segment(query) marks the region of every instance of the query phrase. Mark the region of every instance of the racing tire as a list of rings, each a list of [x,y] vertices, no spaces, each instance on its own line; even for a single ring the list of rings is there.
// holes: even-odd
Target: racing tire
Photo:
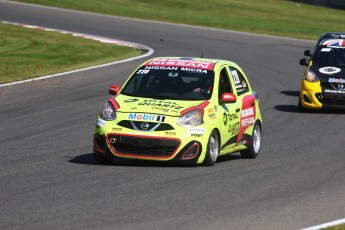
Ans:
[[[94,154],[94,159],[98,164],[105,165],[109,165],[113,163],[114,159],[115,158],[105,155],[107,156],[101,156],[97,154],[94,151],[93,156]]]
[[[298,106],[298,110],[303,113],[304,113],[310,112],[311,111],[306,108],[302,106],[301,102],[301,98],[299,96]]]
[[[219,136],[217,131],[213,129],[212,133],[211,133],[207,144],[206,155],[204,160],[203,163],[206,166],[213,166],[215,163],[219,154]]]
[[[241,157],[243,158],[252,159],[256,158],[259,152],[261,143],[261,126],[259,122],[257,120],[254,125],[252,135],[250,138],[249,143],[247,147],[247,149],[240,151]]]

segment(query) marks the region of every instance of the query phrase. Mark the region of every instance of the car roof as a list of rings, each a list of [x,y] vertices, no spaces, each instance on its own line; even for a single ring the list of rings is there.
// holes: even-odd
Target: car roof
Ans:
[[[192,57],[156,57],[145,62],[143,65],[148,66],[172,66],[181,67],[198,68],[210,70],[213,70],[216,65],[221,64],[219,65],[228,64],[234,66],[238,66],[237,64],[231,61],[219,59],[202,58]]]
[[[322,44],[320,43],[327,39],[345,39],[345,32],[329,32],[325,33],[321,34],[321,35],[317,43],[318,44]]]

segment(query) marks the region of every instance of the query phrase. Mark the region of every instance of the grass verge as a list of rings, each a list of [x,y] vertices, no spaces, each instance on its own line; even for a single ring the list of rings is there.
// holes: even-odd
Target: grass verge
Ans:
[[[16,0],[18,1],[78,10],[131,17],[197,25],[219,28],[275,35],[289,37],[309,39],[316,40],[321,33],[329,31],[345,31],[345,23],[344,10],[338,10],[325,7],[302,4],[297,0],[293,1],[285,0],[210,0],[166,0],[162,1],[158,0],[101,0],[103,1],[93,0],[74,1],[66,0]]]
[[[30,29],[12,25],[0,24],[0,84],[32,78],[71,70],[120,60],[142,54],[143,51],[138,50],[127,47],[101,43],[100,42],[55,32],[48,32],[40,30]]]

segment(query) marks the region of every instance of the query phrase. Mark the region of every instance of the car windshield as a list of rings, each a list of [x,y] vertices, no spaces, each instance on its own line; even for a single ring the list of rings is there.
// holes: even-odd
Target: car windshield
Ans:
[[[137,97],[147,97],[157,99],[189,100],[205,100],[210,99],[212,93],[214,81],[214,71],[209,70],[194,68],[159,66],[141,66],[131,77],[121,92],[122,94]]]
[[[319,66],[328,66],[345,67],[345,47],[331,47],[321,46],[318,51],[317,54],[316,58],[314,60],[314,64],[318,65]]]

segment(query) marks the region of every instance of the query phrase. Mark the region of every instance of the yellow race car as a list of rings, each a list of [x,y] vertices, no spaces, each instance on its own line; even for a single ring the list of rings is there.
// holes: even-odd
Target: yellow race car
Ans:
[[[122,88],[116,85],[110,87],[109,92],[114,95],[105,105],[97,120],[94,135],[94,145],[93,150],[95,160],[100,163],[111,163],[114,159],[121,158],[157,161],[168,161],[195,164],[213,165],[219,156],[239,151],[244,158],[254,158],[258,155],[261,143],[262,120],[259,105],[258,95],[253,90],[243,70],[234,62],[222,60],[182,57],[159,57],[147,61],[140,65],[128,79]]]
[[[299,110],[303,112],[312,110],[331,109],[345,109],[345,33],[326,33],[321,36],[313,50],[307,50],[303,53],[310,58],[302,58],[299,63],[307,67],[302,80],[298,106]]]

